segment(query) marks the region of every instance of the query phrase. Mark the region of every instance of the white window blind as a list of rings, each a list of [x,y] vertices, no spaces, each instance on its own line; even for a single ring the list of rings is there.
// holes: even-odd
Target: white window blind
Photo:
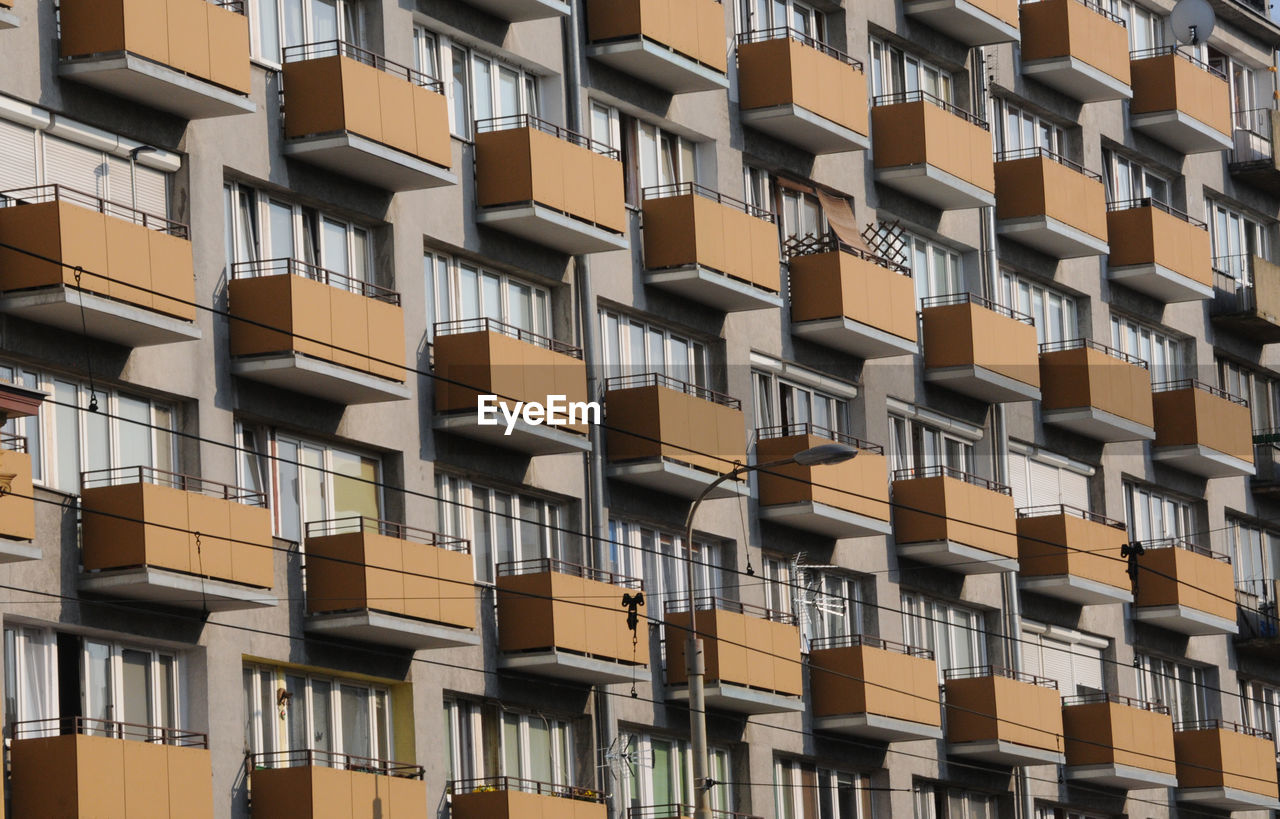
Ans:
[[[0,157],[4,157],[0,164],[0,191],[4,191],[31,186],[37,184],[36,139],[35,131],[27,126],[0,120]]]
[[[102,152],[55,137],[46,135],[44,140],[45,156],[45,183],[50,184],[60,184],[90,195],[102,195],[105,191],[106,166]]]
[[[168,175],[157,170],[139,165],[134,167],[134,181],[135,207],[146,213],[169,218],[168,207]]]
[[[1042,625],[1026,621],[1023,630],[1023,671],[1058,681],[1061,696],[1066,697],[1103,689],[1103,650],[1106,643],[1104,639],[1062,629],[1048,629]]]
[[[1016,508],[1063,504],[1087,511],[1089,510],[1088,477],[1078,471],[1064,467],[1047,460],[1011,450],[1008,460],[1008,473]]]

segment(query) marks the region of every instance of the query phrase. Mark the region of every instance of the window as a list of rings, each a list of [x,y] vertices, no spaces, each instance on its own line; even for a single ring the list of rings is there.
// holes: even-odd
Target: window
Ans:
[[[870,42],[871,62],[871,80],[873,97],[884,95],[907,94],[914,92],[922,92],[943,103],[954,104],[953,78],[950,72],[918,56],[905,52],[896,46],[871,38]]]
[[[1211,46],[1206,46],[1205,61],[1211,68],[1221,73],[1228,83],[1235,128],[1249,128],[1248,112],[1258,107],[1255,70],[1234,57]]]
[[[1135,661],[1140,699],[1168,706],[1174,722],[1192,722],[1210,718],[1207,691],[1206,673],[1204,668],[1148,655],[1136,654]]]
[[[1107,639],[1069,629],[1022,620],[1022,671],[1057,681],[1060,696],[1065,697],[1104,692],[1104,652],[1109,644]]]
[[[1244,680],[1240,681],[1242,706],[1245,726],[1270,732],[1277,745],[1277,753],[1280,754],[1280,734],[1276,731],[1280,725],[1280,688],[1273,684]]]
[[[462,478],[439,473],[436,477],[439,521],[444,534],[471,540],[476,579],[491,583],[495,578],[495,567],[499,564],[547,558],[578,564],[583,562],[576,538],[565,536],[569,514],[566,504],[534,496],[480,486]]]
[[[743,168],[744,178],[744,201],[751,206],[770,213],[774,213],[773,200],[773,185],[771,176],[767,170],[745,164]]]
[[[692,785],[692,758],[688,742],[684,740],[645,734],[623,734],[630,739],[629,749],[633,760],[622,780],[625,788],[624,799],[629,808],[637,810],[654,806],[678,805],[691,806],[694,800]],[[710,762],[708,775],[718,783],[710,789],[710,807],[716,811],[728,811],[732,806],[732,770],[730,753],[726,748],[713,747],[709,749]]]
[[[1164,18],[1158,13],[1130,0],[1109,0],[1102,5],[1112,13],[1120,17],[1125,23],[1129,36],[1130,50],[1134,52],[1158,48],[1164,44]]]
[[[619,151],[624,167],[626,196],[629,204],[636,205],[641,201],[644,190],[652,187],[698,182],[697,163],[697,143],[660,126],[620,112],[617,108],[598,102],[591,102],[590,137],[597,142]]]
[[[422,73],[442,79],[450,112],[451,134],[462,139],[471,139],[474,121],[520,115],[541,116],[539,93],[539,77],[516,64],[489,54],[481,53],[445,35],[416,26],[414,30],[415,68]]]
[[[964,292],[963,274],[959,254],[948,247],[924,238],[903,233],[905,258],[901,260],[912,272],[918,299]]]
[[[1033,318],[1039,343],[1058,342],[1077,338],[1079,334],[1076,299],[1072,296],[1006,269],[1001,269],[999,303]]]
[[[779,215],[785,244],[794,239],[821,238],[827,235],[827,223],[826,216],[816,194],[787,185],[780,185],[778,191]]]
[[[1112,314],[1111,319],[1111,347],[1148,362],[1152,384],[1185,378],[1186,367],[1183,356],[1183,341],[1164,331],[1126,317]]]
[[[839,772],[819,767],[811,763],[798,760],[776,759],[774,767],[775,797],[778,819],[871,819],[871,794],[869,777],[865,774]]]
[[[943,467],[961,472],[972,472],[974,467],[974,446],[972,441],[914,418],[890,415],[889,419],[890,435],[890,466],[892,470],[911,469],[925,469],[933,467]]]
[[[81,472],[145,466],[174,472],[177,465],[174,433],[175,409],[172,404],[130,394],[96,384],[92,392],[85,383],[0,362],[0,379],[45,392],[49,395],[36,416],[10,419],[0,429],[6,435],[25,436],[31,458],[34,482],[67,493],[79,493]],[[100,410],[95,413],[88,410],[91,397],[96,396]]]
[[[858,577],[835,571],[818,571],[806,573],[811,576],[804,578],[804,585],[809,591],[810,604],[798,612],[806,647],[815,640],[831,637],[851,636],[861,633],[863,592],[863,583]]]
[[[770,611],[790,615],[792,611],[792,600],[793,590],[791,572],[791,562],[789,558],[765,554],[762,558],[766,608]]]
[[[1058,806],[1037,805],[1036,812],[1036,819],[1109,819],[1111,818],[1100,814],[1079,811],[1068,807]]]
[[[1277,575],[1276,568],[1280,563],[1280,533],[1228,517],[1226,533],[1229,551],[1235,571],[1236,586],[1240,592],[1274,602],[1274,582]],[[1256,607],[1256,601],[1251,607]]]
[[[389,686],[287,668],[272,668],[249,664],[242,669],[245,710],[245,746],[253,753],[268,754],[293,751],[318,751],[314,765],[341,767],[347,763],[337,755],[360,757],[350,763],[363,769],[372,760],[386,761],[391,758],[393,722]],[[256,763],[270,767],[274,762],[268,757]]]
[[[950,788],[938,783],[916,782],[913,787],[914,819],[995,819],[999,815],[996,797],[992,795]]]
[[[426,279],[428,334],[432,334],[435,323],[482,318],[489,318],[531,333],[547,337],[551,336],[550,290],[505,273],[489,270],[467,260],[452,257],[429,250],[424,255],[424,272]]]
[[[914,647],[928,648],[933,651],[937,663],[940,680],[947,670],[987,665],[986,654],[985,625],[980,611],[968,607],[929,597],[913,592],[903,592],[902,597],[905,642]]]
[[[739,31],[763,32],[781,28],[791,28],[820,42],[826,42],[826,17],[824,13],[799,0],[741,0],[737,8]]]
[[[1269,259],[1269,226],[1265,226],[1261,221],[1219,200],[1208,200],[1207,207],[1214,269],[1231,277],[1242,285],[1251,284],[1251,255]]]
[[[1194,510],[1191,503],[1148,486],[1125,481],[1126,517],[1130,536],[1138,541],[1147,542],[1172,538],[1182,540],[1190,540],[1196,531]]]
[[[1088,479],[1094,473],[1092,468],[1057,454],[1036,449],[1028,445],[1012,443],[1009,449],[1008,464],[1008,476],[1016,509],[1062,504],[1086,511],[1090,510]]]
[[[1219,357],[1217,361],[1219,385],[1221,389],[1248,402],[1251,412],[1253,430],[1258,431],[1280,428],[1280,380],[1267,373],[1253,369],[1228,359]]]
[[[818,435],[823,430],[846,435],[848,428],[848,404],[846,400],[766,372],[757,370],[753,372],[756,429],[778,426],[790,427],[796,425],[810,424],[818,429]]]
[[[1061,127],[1035,113],[1022,108],[1004,99],[997,98],[992,101],[995,138],[995,148],[997,152],[1016,152],[1039,148],[1061,157],[1064,153],[1064,133]]]
[[[573,750],[573,730],[568,721],[537,714],[524,713],[502,706],[462,699],[446,698],[444,708],[450,780],[475,779],[503,776],[564,788],[576,785],[576,777],[571,761]],[[509,787],[519,788],[521,784],[512,782]]]
[[[264,494],[270,499],[275,535],[286,540],[302,543],[308,523],[358,517],[382,519],[381,463],[378,457],[260,427],[238,424],[238,485]]]
[[[260,59],[273,63],[281,63],[283,49],[292,46],[341,40],[361,48],[366,47],[364,12],[362,4],[351,0],[249,0],[257,10],[249,15],[256,25],[252,40],[255,54]]]
[[[708,358],[706,345],[699,341],[631,316],[611,311],[603,311],[601,315],[604,337],[606,368],[610,376],[656,373],[701,387],[708,387]]]
[[[638,523],[615,520],[610,521],[610,542],[599,542],[596,567],[630,577],[641,577],[644,581],[644,590],[650,612],[661,613],[664,601],[685,601],[688,593],[685,543],[684,536],[658,530]],[[693,549],[695,589],[702,594],[718,595],[722,584],[721,568],[724,558],[725,544],[694,540]]]
[[[1104,150],[1104,169],[1107,186],[1108,202],[1115,203],[1148,198],[1166,205],[1171,205],[1170,194],[1170,181],[1168,177],[1139,162],[1114,151]]]

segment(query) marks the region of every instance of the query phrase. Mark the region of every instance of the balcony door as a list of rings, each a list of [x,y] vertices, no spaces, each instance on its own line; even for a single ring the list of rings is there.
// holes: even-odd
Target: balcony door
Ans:
[[[1212,201],[1208,205],[1212,252],[1215,269],[1229,276],[1242,286],[1251,284],[1251,272],[1250,255],[1268,259],[1267,229],[1258,221],[1222,202]]]

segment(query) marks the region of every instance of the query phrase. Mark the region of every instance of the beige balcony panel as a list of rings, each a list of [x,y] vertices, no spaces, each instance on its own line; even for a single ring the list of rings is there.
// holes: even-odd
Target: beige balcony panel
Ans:
[[[898,553],[902,556],[951,569],[962,574],[993,573],[1018,570],[1014,504],[1011,495],[951,475],[927,474],[923,477],[894,479],[892,486],[894,532]]]
[[[252,814],[255,819],[270,819],[287,816],[303,819],[325,819],[332,816],[373,817],[380,819],[429,819],[427,784],[422,779],[378,774],[319,765],[254,769],[250,775],[253,798]]]
[[[1041,353],[1042,416],[1045,423],[1061,426],[1079,434],[1106,442],[1154,439],[1151,381],[1148,371],[1143,367],[1094,348],[1080,347]]]
[[[862,358],[881,358],[916,353],[918,349],[914,283],[911,278],[867,259],[842,251],[832,251],[793,257],[789,262],[790,273],[792,334]]]
[[[1165,54],[1131,61],[1133,97],[1129,108],[1131,126],[1185,154],[1225,150],[1232,147],[1232,133],[1229,89],[1226,81],[1200,65],[1178,54]]]
[[[1081,102],[1131,99],[1128,31],[1123,22],[1078,0],[1040,0],[1020,5],[1022,73]]]
[[[943,210],[992,206],[996,204],[991,135],[986,129],[925,99],[877,106],[871,112],[875,180]]]
[[[1101,179],[1046,156],[1042,155],[996,162],[995,170],[997,234],[1022,243],[1052,257],[1063,259],[1102,255],[1108,251],[1108,229],[1105,192]]]
[[[1098,605],[1132,601],[1131,584],[1119,549],[1129,541],[1125,526],[1067,507],[1038,509],[1047,513],[1028,516],[1021,510],[1017,523],[1020,588],[1082,605]]]
[[[1063,715],[1060,697],[1056,687],[1048,687],[998,674],[962,679],[948,679],[945,683],[946,722],[949,753],[1003,765],[1030,765],[1061,764],[1064,760]]]
[[[1078,704],[1064,705],[1063,712],[1066,762],[1065,775],[1068,781],[1128,790],[1173,787],[1178,783],[1174,761],[1174,740],[1173,721],[1170,715],[1121,698],[1106,697]]]
[[[1132,616],[1133,620],[1149,623],[1192,636],[1238,633],[1233,568],[1223,556],[1169,544],[1159,549],[1149,543],[1144,554],[1138,558],[1139,574]]]
[[[728,88],[726,48],[726,7],[716,0],[590,0],[586,5],[588,28],[588,56],[674,94]]]
[[[959,303],[927,306],[921,311],[924,340],[925,380],[987,402],[1017,402],[1040,398],[1036,334],[1034,325],[980,303],[973,297]]]
[[[1174,738],[1178,784],[1175,796],[1177,802],[1227,811],[1275,810],[1280,807],[1280,793],[1277,788],[1275,747],[1272,739],[1248,734],[1237,726],[1210,721],[1210,725],[1200,729],[1175,731]]]
[[[1189,382],[1176,382],[1177,388],[1156,392],[1153,397],[1156,438],[1152,445],[1151,454],[1153,461],[1165,463],[1207,478],[1251,476],[1255,473],[1251,414],[1248,406],[1204,385],[1193,385]]]
[[[810,653],[812,709],[815,729],[891,742],[942,738],[937,666],[933,659],[888,649],[872,640],[855,639],[856,644],[813,648]]]
[[[1112,240],[1108,262],[1108,278],[1112,281],[1146,294],[1166,303],[1208,299],[1213,296],[1213,275],[1209,233],[1203,223],[1191,221],[1157,206],[1141,204],[1137,207],[1111,211],[1106,216]]]

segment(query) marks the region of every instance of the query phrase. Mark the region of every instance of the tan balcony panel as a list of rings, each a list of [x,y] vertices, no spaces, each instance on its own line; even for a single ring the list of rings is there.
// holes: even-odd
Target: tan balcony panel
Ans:
[[[1146,362],[1088,339],[1074,340],[1041,345],[1040,363],[1042,396],[1041,409],[1043,421],[1104,442],[1150,440],[1155,438],[1151,384]]]
[[[1174,737],[1173,722],[1166,707],[1111,694],[1092,694],[1067,698],[1063,705],[1066,765],[1065,776],[1067,781],[1127,790],[1174,787],[1177,783],[1174,759]]]
[[[83,473],[82,480],[81,515],[82,542],[80,587],[83,591],[211,611],[257,608],[277,604],[272,589],[274,582],[274,555],[270,516],[262,493],[146,467],[134,467]]]
[[[816,248],[819,252],[790,256],[791,327],[793,335],[866,359],[914,354],[918,351],[915,288],[909,272],[901,266],[845,245],[831,243],[828,249]]]
[[[878,96],[871,111],[875,181],[903,192],[942,210],[995,206],[996,200],[990,133],[982,120],[924,92]],[[919,2],[965,3],[965,0],[913,0],[909,7]]]
[[[1214,259],[1214,299],[1211,309],[1211,318],[1215,327],[1237,334],[1260,344],[1280,342],[1280,266],[1251,254]]]
[[[629,248],[622,165],[619,153],[598,142],[531,116],[514,116],[476,122],[475,159],[477,222],[573,256]]]
[[[1022,73],[1081,102],[1131,99],[1128,31],[1123,20],[1088,0],[1040,0],[1020,4]]]
[[[1224,150],[1233,147],[1229,89],[1226,80],[1212,68],[1173,46],[1131,53],[1131,71],[1133,95],[1129,110],[1131,127],[1185,154]]]
[[[904,4],[905,14],[923,22],[942,33],[969,46],[988,45],[1009,42],[1019,42],[1019,24],[1018,3],[1014,0],[908,0]]]
[[[736,464],[746,463],[746,427],[739,400],[656,373],[610,378],[606,383],[606,418],[607,476],[681,497],[694,498]],[[724,481],[707,496],[711,498],[743,496],[749,491],[742,480]]]
[[[694,184],[679,184],[645,189],[643,206],[645,283],[727,312],[781,307],[778,230],[767,212]]]
[[[1280,109],[1265,107],[1256,109],[1234,112],[1235,126],[1233,137],[1234,144],[1229,158],[1228,167],[1233,177],[1269,194],[1274,195],[1280,193],[1280,160],[1275,149],[1276,141],[1280,134]]]
[[[533,455],[573,453],[588,451],[587,424],[600,422],[587,408],[586,370],[580,349],[495,320],[484,318],[437,323],[434,334],[434,371],[441,377],[436,382],[434,428]],[[562,400],[565,405],[555,410],[557,424],[527,422],[519,402],[535,402],[549,409],[554,396],[557,407]],[[482,395],[492,396],[485,405],[499,408],[482,423],[478,409]],[[516,419],[510,423],[502,408]]]
[[[1065,158],[1038,148],[1001,153],[997,158],[994,169],[997,205],[997,233],[1033,248],[1054,258],[1065,259],[1105,254],[1108,250],[1108,228],[1105,190],[1100,176]],[[1064,0],[1074,5],[1077,0]]]
[[[570,6],[568,0],[463,0],[468,4],[509,22],[522,22],[532,20],[561,17],[570,15]]]
[[[778,28],[741,35],[738,40],[738,73],[740,117],[743,124],[814,154],[825,154],[867,149],[868,145],[867,83],[861,62],[793,29]]]
[[[0,242],[22,250],[0,247],[0,312],[129,347],[147,346],[199,339],[202,335],[196,325],[195,289],[192,250],[185,226],[58,185],[5,191],[0,214]],[[84,270],[77,283],[75,267]]]
[[[275,259],[234,265],[229,285],[230,335],[233,374],[341,404],[358,404],[407,399],[410,393],[406,385],[404,320],[397,293],[292,259]]]
[[[602,795],[590,789],[507,777],[491,777],[486,779],[456,780],[447,784],[450,803],[450,819],[540,819],[554,817],[558,819],[608,819],[609,814]]]
[[[894,533],[899,555],[966,574],[992,573],[1018,570],[1014,503],[1008,488],[985,479],[945,467],[897,470],[893,475]]]
[[[789,616],[750,605],[709,597],[698,599],[696,629],[703,642],[705,665],[705,700],[708,707],[746,714],[767,714],[804,710],[799,630]],[[687,602],[668,603],[665,618],[665,657],[668,698],[687,702],[686,647],[690,621]]]
[[[1206,720],[1198,723],[1180,723],[1175,727],[1174,740],[1178,780],[1175,794],[1176,802],[1228,811],[1280,810],[1280,792],[1277,787],[1276,745],[1270,735],[1261,730],[1219,720]]]
[[[992,764],[1016,766],[1027,765],[1062,764],[1065,760],[1063,737],[1063,713],[1057,683],[1053,680],[990,666],[973,667],[946,671],[945,691],[947,738],[949,754],[978,759]]]
[[[1132,601],[1131,584],[1120,550],[1129,540],[1124,524],[1083,510],[1064,505],[1019,508],[1017,524],[1020,588],[1082,605],[1097,605]]]
[[[204,0],[65,0],[59,5],[61,76],[190,119],[226,116],[257,111],[257,105],[249,98],[251,77],[248,20],[244,15]]]
[[[1255,474],[1251,414],[1246,401],[1207,384],[1186,379],[1153,385],[1153,396],[1156,437],[1151,450],[1152,459],[1207,478],[1250,476]]]
[[[307,631],[409,649],[477,645],[475,582],[472,558],[467,541],[394,523],[361,517],[307,523],[306,572]]]
[[[1182,541],[1170,540],[1144,542],[1145,553],[1138,558],[1139,572],[1131,618],[1192,636],[1238,633],[1233,569],[1228,557]]]
[[[628,612],[619,605],[623,595],[639,592],[643,587],[638,580],[553,559],[536,559],[497,566],[497,597],[500,668],[594,685],[628,682],[645,675],[649,656],[645,606],[638,607],[640,626],[634,648],[627,622]]]
[[[856,457],[841,464],[808,466],[792,463],[759,472],[759,518],[836,539],[889,534],[891,530],[886,461],[882,447],[830,430],[804,423],[757,430],[756,464],[789,459],[797,453],[813,447],[838,442],[858,449]]]
[[[1036,333],[1032,318],[972,294],[965,293],[927,298],[922,304],[922,321],[924,340],[925,380],[987,402],[1014,402],[1038,399],[1040,395]]]
[[[1207,299],[1213,296],[1213,277],[1209,233],[1205,224],[1156,200],[1138,199],[1113,203],[1108,206],[1107,225],[1112,239],[1108,261],[1108,277],[1111,282],[1122,284],[1166,303]]]
[[[874,638],[855,636],[817,639],[810,646],[811,701],[815,729],[891,742],[942,738],[937,666],[930,651]]]
[[[717,0],[590,0],[586,4],[588,31],[587,55],[673,94],[728,88],[726,49],[725,7]]]
[[[143,817],[150,819],[214,819],[211,759],[205,735],[150,726],[76,718],[16,722],[10,755],[11,767],[9,786],[12,816],[72,819]]]
[[[27,452],[25,438],[0,434],[0,564],[28,560],[39,560],[42,556],[42,549],[32,542],[35,538],[35,502],[33,492],[31,456]],[[0,391],[8,385],[0,381]],[[5,415],[0,412],[0,424]]]
[[[325,819],[336,816],[366,819],[427,819],[435,814],[427,808],[429,798],[422,768],[417,765],[356,757],[322,751],[303,750],[253,755],[249,773],[252,815],[256,819],[274,819],[286,816],[302,819]]]

